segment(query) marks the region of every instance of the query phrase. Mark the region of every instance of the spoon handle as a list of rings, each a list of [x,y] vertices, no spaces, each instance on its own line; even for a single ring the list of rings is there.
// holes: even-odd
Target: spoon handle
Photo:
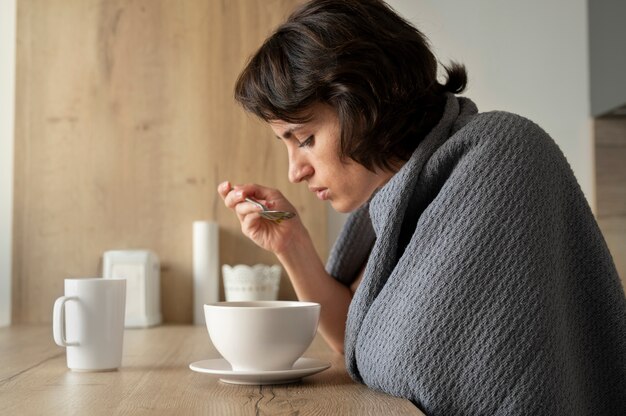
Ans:
[[[269,210],[265,205],[251,198],[247,197],[245,199],[246,202],[249,202],[261,208],[263,210],[259,214],[264,218],[268,220],[272,221],[278,224],[284,220],[292,218],[296,215],[294,213],[285,211],[273,211]]]
[[[254,204],[263,210],[263,211],[267,211],[268,209],[261,203],[257,201],[252,199],[253,198],[246,197],[245,200],[247,202],[249,202]]]

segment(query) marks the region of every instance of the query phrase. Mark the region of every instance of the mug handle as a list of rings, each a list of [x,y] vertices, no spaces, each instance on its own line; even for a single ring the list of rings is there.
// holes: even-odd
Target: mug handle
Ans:
[[[62,296],[55,301],[53,312],[53,333],[54,339],[57,345],[65,347],[68,346],[77,346],[80,344],[77,342],[67,342],[65,332],[65,302],[72,300],[79,300],[75,297]]]

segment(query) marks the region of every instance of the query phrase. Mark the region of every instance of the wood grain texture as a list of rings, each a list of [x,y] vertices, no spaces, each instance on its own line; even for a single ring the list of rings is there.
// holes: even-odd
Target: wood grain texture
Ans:
[[[618,216],[612,217],[598,218],[598,224],[602,232],[610,251],[622,283],[623,288],[626,290],[626,216]]]
[[[220,224],[220,260],[227,264],[278,263],[274,256],[256,247],[242,235],[235,215],[224,207],[215,189],[223,179],[236,183],[257,182],[280,189],[295,204],[323,259],[327,255],[326,208],[304,187],[288,183],[286,152],[267,127],[239,109],[232,98],[235,79],[252,53],[298,1],[292,0],[169,1],[165,0],[22,0],[18,2],[13,289],[13,322],[50,322],[53,300],[63,292],[63,278],[100,275],[102,252],[112,249],[151,249],[157,253],[162,263],[162,311],[165,322],[187,323],[192,321],[192,224],[194,220],[214,220]],[[296,297],[285,275],[279,297],[287,299]]]
[[[304,356],[331,361],[331,368],[294,384],[267,386],[226,385],[213,376],[192,372],[188,367],[190,362],[219,356],[211,344],[205,328],[186,326],[165,326],[149,329],[125,331],[122,367],[119,371],[94,373],[74,373],[67,369],[63,349],[54,345],[49,326],[13,326],[0,331],[0,414],[28,415],[32,414],[147,415],[343,415],[424,415],[408,401],[372,390],[351,380],[345,370],[344,357],[331,351],[319,334]]]
[[[626,158],[626,117],[605,117],[595,119],[594,121],[597,206],[598,222],[610,250],[623,286],[626,290]]]
[[[596,156],[595,155],[597,190],[597,205],[599,217],[616,216],[626,216],[626,117],[618,118],[603,118],[595,120]]]
[[[594,119],[595,141],[596,145],[601,146],[626,146],[626,116],[621,116],[617,117],[602,117]]]

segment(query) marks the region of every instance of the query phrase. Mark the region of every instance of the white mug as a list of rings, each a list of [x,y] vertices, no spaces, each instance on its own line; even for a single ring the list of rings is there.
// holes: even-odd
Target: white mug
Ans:
[[[53,333],[55,342],[59,345],[67,348],[67,367],[74,371],[100,371],[115,370],[121,366],[123,344],[125,309],[126,279],[83,278],[81,279],[65,279],[65,295],[55,301],[53,313]]]

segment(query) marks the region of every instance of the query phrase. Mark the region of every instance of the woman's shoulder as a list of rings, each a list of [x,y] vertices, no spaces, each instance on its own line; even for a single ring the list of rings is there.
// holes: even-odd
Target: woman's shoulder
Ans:
[[[505,111],[491,111],[474,114],[461,126],[457,128],[444,144],[434,153],[425,170],[436,176],[440,169],[444,170],[463,166],[468,172],[481,171],[487,166],[500,166],[504,164],[509,168],[518,167],[523,170],[530,169],[536,172],[569,172],[571,168],[563,153],[554,140],[536,123],[529,119],[518,114]]]
[[[532,120],[521,115],[506,111],[491,111],[476,114],[464,125],[453,134],[449,141],[456,142],[467,149],[469,147],[479,147],[485,151],[492,150],[498,151],[506,148],[533,149],[533,152],[560,152],[557,145],[547,132]]]
[[[506,111],[491,111],[476,114],[458,133],[467,133],[476,134],[477,132],[487,137],[526,138],[540,136],[549,136],[537,123],[521,115]]]

